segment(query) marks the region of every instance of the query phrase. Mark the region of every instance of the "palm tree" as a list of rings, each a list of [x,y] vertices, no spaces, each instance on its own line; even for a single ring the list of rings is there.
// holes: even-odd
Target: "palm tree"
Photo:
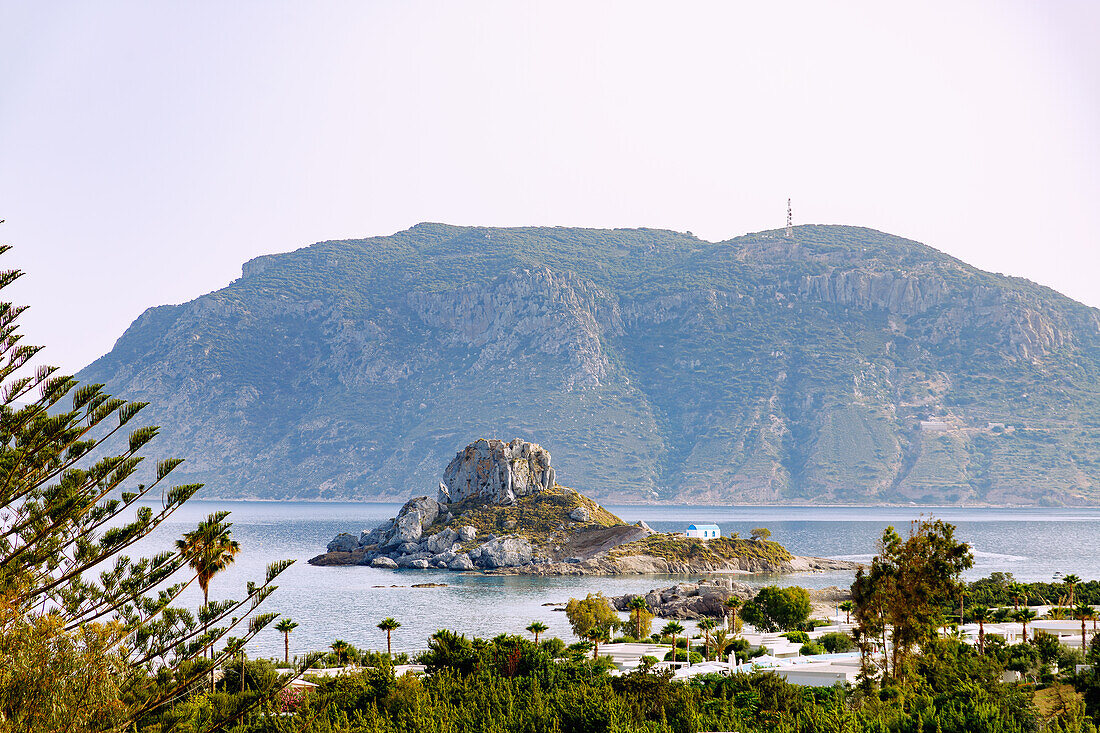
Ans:
[[[548,630],[548,626],[540,621],[535,621],[525,628],[527,632],[534,634],[534,642],[537,646],[540,634]]]
[[[641,615],[643,610],[648,610],[648,605],[644,597],[640,596],[636,596],[630,600],[628,606],[631,611],[631,616],[633,617],[635,628],[635,633],[634,635],[636,639],[641,639]]]
[[[991,610],[984,606],[971,609],[971,616],[979,625],[978,644],[980,653],[984,655],[984,643],[985,639],[984,624],[989,618],[991,614]]]
[[[712,637],[715,659],[721,662],[721,656],[728,644],[729,644],[730,638],[726,630],[719,627],[714,630]]]
[[[337,657],[337,661],[340,666],[344,666],[344,658],[351,646],[345,641],[337,639],[330,646]]]
[[[1086,604],[1079,604],[1073,610],[1074,617],[1081,621],[1081,631],[1082,649],[1084,653],[1088,654],[1088,648],[1086,640],[1086,621],[1094,618],[1095,613],[1092,607]]]
[[[1021,598],[1027,601],[1027,590],[1023,585],[1017,582],[1012,582],[1007,589],[1009,594],[1013,601],[1014,610],[1019,610],[1019,605]]]
[[[586,638],[594,644],[593,651],[593,661],[598,657],[598,646],[600,642],[607,642],[610,638],[610,631],[607,626],[599,625],[595,625],[586,633]]]
[[[387,653],[390,658],[392,658],[392,640],[391,635],[393,630],[395,630],[402,625],[392,617],[387,617],[376,626],[387,633]]]
[[[684,627],[676,621],[670,621],[662,628],[661,633],[664,636],[671,636],[673,652],[672,661],[678,661],[678,656],[677,639],[678,635],[684,632]],[[688,660],[690,665],[690,650],[688,653]]]
[[[714,618],[704,618],[697,623],[697,627],[704,632],[705,638],[704,648],[705,650],[705,658],[709,660],[710,656],[710,631],[716,627],[718,623]]]
[[[1071,606],[1075,606],[1075,586],[1082,581],[1079,576],[1073,574],[1069,574],[1063,577],[1062,582],[1066,587],[1068,596],[1066,605]]]
[[[839,609],[846,613],[846,624],[850,624],[850,615],[853,610],[855,610],[855,602],[851,600],[847,600],[839,604]]]
[[[203,593],[204,607],[202,614],[204,636],[208,634],[209,618],[206,608],[209,604],[209,587],[213,578],[232,564],[240,550],[239,544],[230,538],[230,528],[233,524],[223,522],[230,513],[222,511],[211,514],[197,525],[196,529],[186,533],[176,543],[177,549],[187,560]],[[212,665],[210,672],[210,689],[214,688],[214,670]],[[207,640],[211,658],[214,658],[212,643]]]
[[[188,564],[196,574],[196,579],[204,595],[204,606],[209,603],[209,587],[213,577],[230,566],[240,551],[240,544],[230,538],[230,529],[233,524],[222,521],[228,516],[229,512],[218,512],[210,515],[193,530],[184,534],[182,539],[176,540],[176,547],[188,560]]]
[[[1014,615],[1015,620],[1022,624],[1022,631],[1023,641],[1027,643],[1027,626],[1028,622],[1036,618],[1036,612],[1028,608],[1024,608],[1017,611]]]
[[[727,616],[727,626],[730,632],[735,634],[737,629],[737,615],[739,607],[742,603],[741,599],[735,596],[731,596],[724,601],[724,605],[730,612]]]
[[[283,617],[275,627],[277,631],[284,634],[284,662],[289,664],[289,636],[291,632],[299,626],[288,617]]]

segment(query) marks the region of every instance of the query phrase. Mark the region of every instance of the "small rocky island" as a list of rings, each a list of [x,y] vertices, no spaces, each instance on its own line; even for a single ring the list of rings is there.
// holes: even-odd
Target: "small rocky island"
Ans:
[[[760,539],[720,538],[709,540],[653,532],[645,523],[627,524],[591,499],[557,483],[549,452],[541,446],[518,439],[510,441],[480,439],[459,452],[446,468],[436,497],[422,496],[407,501],[395,517],[361,534],[340,533],[328,544],[327,552],[308,561],[314,565],[368,565],[379,568],[436,569],[539,575],[597,575],[717,572],[775,572],[852,569],[853,563],[793,556],[778,543]]]

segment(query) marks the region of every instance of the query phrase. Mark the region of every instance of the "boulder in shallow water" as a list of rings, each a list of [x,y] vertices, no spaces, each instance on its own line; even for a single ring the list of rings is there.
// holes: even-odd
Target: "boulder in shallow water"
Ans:
[[[465,571],[474,570],[475,566],[468,553],[458,553],[451,562],[447,566],[450,570]]]
[[[371,566],[376,568],[389,569],[396,569],[398,566],[396,562],[392,559],[384,556],[379,557],[371,561]]]
[[[379,526],[380,538],[378,544],[384,548],[392,547],[409,542],[419,542],[424,528],[431,525],[438,515],[440,506],[438,502],[428,497],[417,497],[406,503],[401,509],[388,530],[382,530],[385,525]]]
[[[485,543],[479,548],[481,552],[476,564],[481,567],[490,569],[504,567],[513,567],[529,563],[532,559],[533,549],[529,541],[523,537],[515,536],[496,538]]]
[[[377,527],[371,530],[365,530],[360,534],[359,541],[360,546],[378,545],[385,539],[387,534],[393,527],[395,519],[391,518]]]
[[[445,566],[447,565],[457,556],[455,552],[451,551],[447,551],[434,555],[431,559],[431,563],[436,564],[441,563]]]
[[[327,546],[327,552],[351,552],[355,550],[359,547],[359,542],[357,538],[349,533],[339,533]]]

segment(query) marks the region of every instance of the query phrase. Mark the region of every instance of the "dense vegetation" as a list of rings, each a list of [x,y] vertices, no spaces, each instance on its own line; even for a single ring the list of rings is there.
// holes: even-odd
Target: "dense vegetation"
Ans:
[[[809,654],[846,650],[858,643],[864,671],[858,684],[819,688],[792,686],[773,674],[702,675],[683,682],[654,667],[656,659],[644,658],[640,669],[615,677],[608,659],[597,656],[599,644],[609,641],[610,630],[622,627],[642,638],[645,602],[641,596],[630,604],[630,617],[624,622],[601,594],[571,600],[565,611],[580,643],[570,645],[553,638],[540,642],[513,636],[469,640],[449,630],[435,633],[418,661],[425,666],[425,676],[396,676],[385,661],[361,672],[322,682],[310,693],[249,716],[237,730],[244,732],[349,733],[363,731],[681,731],[722,730],[815,733],[822,731],[873,731],[877,733],[1030,733],[1038,731],[1096,733],[1100,707],[1100,636],[1094,636],[1086,656],[1042,632],[1025,642],[1008,645],[1001,638],[981,639],[976,646],[940,632],[953,596],[965,589],[958,576],[972,561],[969,547],[955,538],[952,526],[936,520],[916,521],[904,537],[891,527],[884,532],[881,552],[853,584],[855,617],[860,621],[854,637],[833,632],[814,641],[801,629],[785,635]],[[745,640],[727,635],[717,619],[704,619],[699,624],[703,644],[696,646],[679,623],[671,622],[653,636],[695,661],[735,652],[740,660],[756,655]],[[768,587],[741,608],[742,616],[770,629],[805,626],[810,604],[803,589]],[[970,584],[970,590],[1006,584],[1014,595],[1021,589],[1000,575]],[[1002,681],[1006,670],[1022,673],[1022,684]],[[1068,575],[1074,593],[1088,584]],[[1078,674],[1073,670],[1083,662],[1093,665]],[[546,626],[531,624],[533,634]]]
[[[1047,688],[1066,696],[1061,707],[1038,707],[1029,688],[999,681],[1008,653],[980,655],[973,647],[953,640],[938,640],[927,647],[904,682],[878,687],[805,688],[788,684],[771,674],[705,675],[686,682],[673,681],[668,674],[644,668],[617,678],[609,674],[610,664],[603,658],[593,661],[580,649],[569,650],[556,638],[537,644],[528,639],[510,636],[470,640],[445,630],[433,636],[421,661],[427,665],[427,675],[396,677],[386,664],[320,683],[310,694],[271,705],[267,713],[253,713],[238,729],[241,733],[267,731],[314,733],[414,731],[496,732],[531,731],[676,731],[735,730],[744,732],[893,731],[900,733],[969,733],[1022,731],[1096,731],[1095,722],[1071,688]],[[1097,698],[1100,680],[1086,674],[1078,681],[1086,700]],[[231,705],[235,695],[228,693],[207,699],[203,704]],[[1090,658],[1100,662],[1100,645],[1094,645]],[[291,716],[275,716],[278,709],[294,711]]]
[[[483,435],[522,436],[550,447],[559,475],[595,498],[619,500],[1095,503],[1100,497],[1100,341],[1097,312],[1033,283],[982,272],[921,244],[857,227],[797,226],[792,240],[770,231],[713,244],[682,233],[655,230],[499,229],[423,224],[387,237],[320,243],[288,254],[265,256],[247,265],[242,279],[188,304],[150,309],[133,323],[111,352],[81,374],[133,399],[148,400],[175,447],[196,458],[181,469],[196,481],[216,478],[221,495],[268,497],[406,497],[433,487],[453,450]]]
[[[1071,583],[1063,582],[1017,582],[1011,573],[995,572],[988,577],[967,584],[965,599],[966,603],[972,606],[1067,605],[1078,603],[1100,606],[1100,580],[1091,580],[1083,581],[1079,579]],[[1076,576],[1066,576],[1073,581]]]

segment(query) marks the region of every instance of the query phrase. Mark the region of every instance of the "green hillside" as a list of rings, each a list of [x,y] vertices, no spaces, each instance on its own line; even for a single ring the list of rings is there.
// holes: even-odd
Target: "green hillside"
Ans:
[[[774,502],[1098,503],[1100,496],[1100,313],[1028,281],[985,273],[921,244],[860,227],[803,226],[789,240],[780,232],[762,232],[715,244],[669,230],[499,229],[422,224],[389,237],[328,242],[246,263],[242,279],[184,305],[152,308],[135,321],[110,352],[80,373],[131,399],[148,400],[175,453],[191,457],[183,467],[209,484],[208,496],[277,498],[395,498],[431,491],[453,451],[483,435],[522,435],[551,449],[558,470],[582,491],[605,501]]]

